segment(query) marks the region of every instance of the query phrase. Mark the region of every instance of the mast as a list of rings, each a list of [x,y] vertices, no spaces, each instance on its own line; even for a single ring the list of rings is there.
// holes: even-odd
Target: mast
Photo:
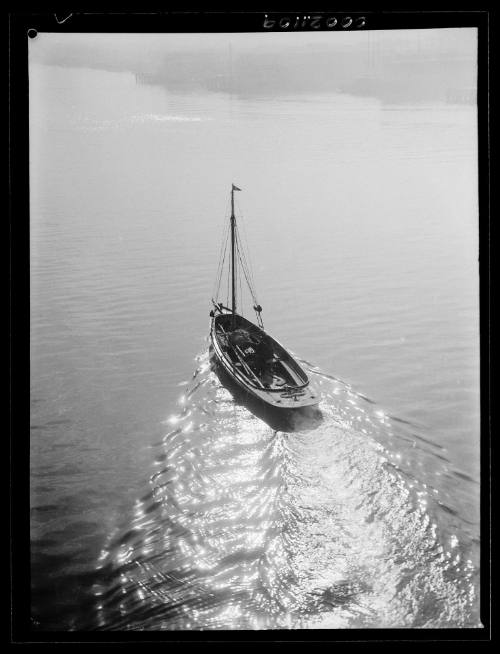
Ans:
[[[236,310],[236,280],[235,257],[235,222],[234,207],[234,193],[235,187],[233,183],[231,191],[231,261],[232,285],[232,325],[234,329],[234,317]]]
[[[234,317],[236,312],[236,259],[235,255],[236,239],[236,221],[234,211],[234,191],[241,191],[241,189],[232,184],[231,195],[231,217],[230,221],[231,223],[231,260],[232,282],[232,327],[234,328],[235,321]]]

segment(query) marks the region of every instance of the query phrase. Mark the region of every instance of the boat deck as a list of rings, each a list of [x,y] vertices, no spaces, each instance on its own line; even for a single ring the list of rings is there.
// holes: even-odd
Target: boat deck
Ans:
[[[237,344],[231,342],[231,332],[225,330],[223,326],[219,324],[216,331],[218,340],[225,354],[230,360],[233,366],[259,387],[267,390],[284,391],[293,388],[295,393],[299,392],[306,382],[293,368],[279,350],[275,347],[268,352],[268,357],[265,362],[259,361],[258,352],[259,344],[254,338],[249,338],[247,342],[242,341]],[[269,348],[270,340],[265,342]]]

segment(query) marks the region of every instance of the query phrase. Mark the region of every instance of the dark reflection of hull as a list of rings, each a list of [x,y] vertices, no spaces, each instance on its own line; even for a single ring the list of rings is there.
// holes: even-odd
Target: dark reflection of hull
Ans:
[[[261,400],[236,381],[227,371],[211,348],[210,353],[210,359],[211,367],[218,377],[221,383],[231,394],[237,403],[242,405],[276,431],[293,432],[313,429],[321,424],[323,417],[321,411],[317,405],[292,408],[286,407],[278,408],[270,405],[266,402]]]

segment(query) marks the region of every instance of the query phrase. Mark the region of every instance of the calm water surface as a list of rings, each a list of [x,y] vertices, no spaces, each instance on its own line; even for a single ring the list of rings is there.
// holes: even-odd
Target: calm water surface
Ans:
[[[391,106],[374,99],[345,96],[247,98],[218,94],[175,96],[158,87],[137,85],[133,74],[41,66],[31,68],[31,479],[33,623],[38,629],[219,629],[479,626],[479,383],[476,107],[453,105]],[[322,389],[323,424],[316,431],[276,434],[234,402],[210,371],[207,358],[208,315],[232,181],[243,189],[236,207],[252,258],[254,276],[266,328],[300,357]]]

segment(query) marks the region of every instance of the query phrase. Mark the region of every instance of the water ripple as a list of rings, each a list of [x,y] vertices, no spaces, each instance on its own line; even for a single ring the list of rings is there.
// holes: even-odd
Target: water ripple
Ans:
[[[412,627],[459,627],[480,625],[474,608],[477,570],[470,553],[473,543],[456,537],[461,518],[431,482],[433,475],[457,475],[432,439],[418,436],[412,422],[388,416],[374,401],[355,393],[349,385],[307,364],[321,387],[326,421],[313,432],[276,433],[236,403],[210,370],[206,353],[198,358],[198,366],[179,401],[180,411],[166,422],[172,428],[154,446],[153,467],[147,491],[135,503],[130,522],[110,538],[99,559],[100,579],[94,584],[95,612],[92,628],[138,630]]]

